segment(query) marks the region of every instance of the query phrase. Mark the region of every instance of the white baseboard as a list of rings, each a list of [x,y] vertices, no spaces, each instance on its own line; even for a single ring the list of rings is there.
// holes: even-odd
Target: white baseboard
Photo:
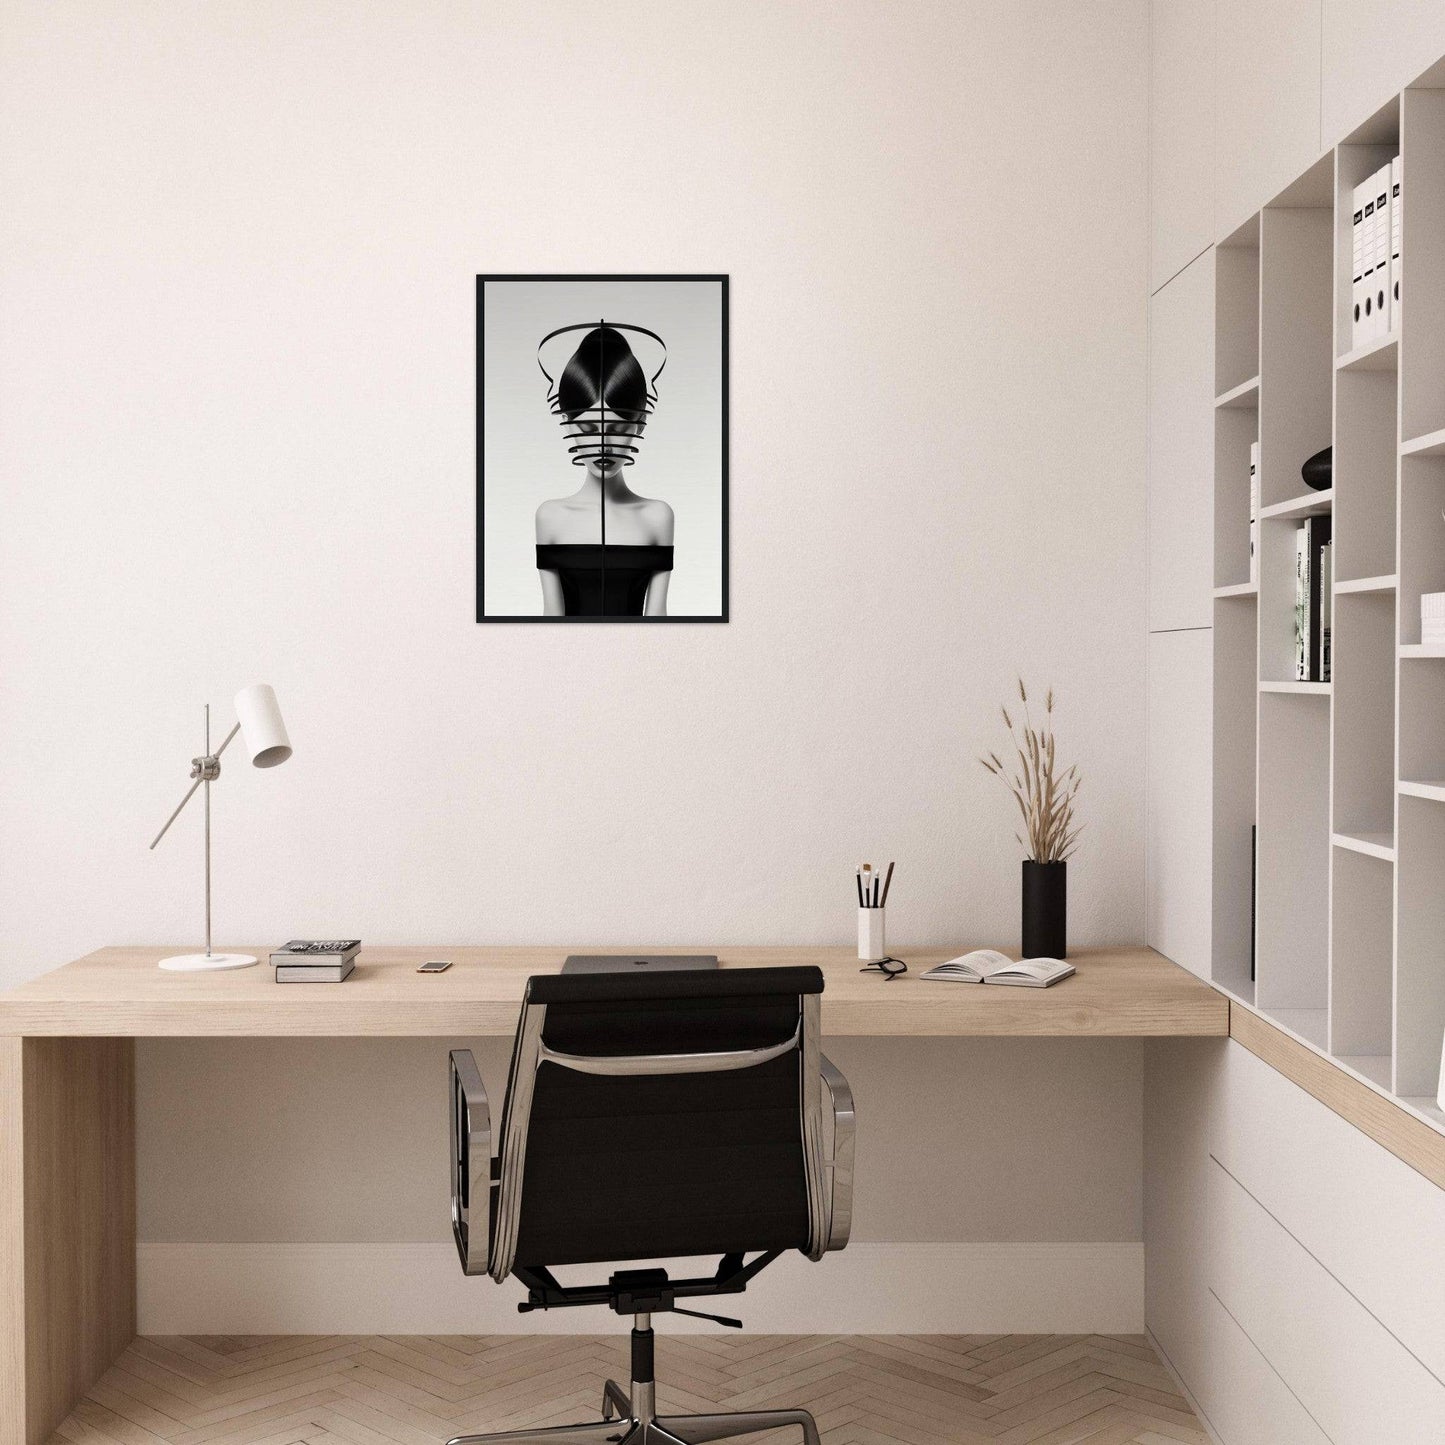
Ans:
[[[1142,1333],[1144,1244],[1134,1243],[1032,1243],[856,1244],[815,1264],[794,1253],[775,1262],[743,1295],[718,1298],[717,1311],[742,1316],[749,1331],[764,1333]],[[604,1333],[612,1326],[596,1308],[517,1314],[521,1286],[462,1276],[450,1244],[143,1244],[138,1246],[139,1328],[145,1334]],[[668,1331],[717,1328],[673,1316]]]

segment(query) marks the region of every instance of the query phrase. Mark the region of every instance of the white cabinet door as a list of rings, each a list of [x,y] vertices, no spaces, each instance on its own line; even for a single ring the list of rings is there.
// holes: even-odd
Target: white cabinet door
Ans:
[[[1212,744],[1212,633],[1210,628],[1150,634],[1148,664],[1148,742],[1146,816],[1146,923],[1148,944],[1206,980],[1211,971]]]
[[[1212,625],[1213,524],[1214,253],[1210,249],[1151,298],[1149,322],[1148,515],[1148,625],[1150,632]]]
[[[1323,78],[1322,115],[1324,144],[1335,144],[1445,54],[1445,7],[1436,0],[1323,0]]]
[[[1153,0],[1151,15],[1150,108],[1151,291],[1156,290],[1211,244],[1214,238],[1214,8],[1197,0]]]
[[[1216,150],[1216,237],[1228,235],[1313,163],[1320,151],[1320,55],[1322,28],[1319,0],[1217,0],[1215,59]]]

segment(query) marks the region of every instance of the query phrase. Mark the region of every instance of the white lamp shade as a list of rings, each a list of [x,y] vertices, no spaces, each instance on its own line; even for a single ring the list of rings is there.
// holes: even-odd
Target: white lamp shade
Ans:
[[[281,764],[291,756],[292,750],[273,687],[267,684],[256,684],[241,690],[235,695],[234,704],[243,742],[253,765],[259,768],[268,768]]]

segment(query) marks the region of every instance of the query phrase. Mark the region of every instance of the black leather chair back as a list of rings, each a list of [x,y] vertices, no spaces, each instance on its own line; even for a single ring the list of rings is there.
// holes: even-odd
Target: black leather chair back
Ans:
[[[503,1152],[524,1148],[510,1265],[533,1267],[822,1246],[810,1186],[804,1103],[809,1049],[805,1017],[812,1009],[813,1086],[817,1087],[816,1020],[823,979],[816,967],[536,976],[528,984],[503,1119]]]

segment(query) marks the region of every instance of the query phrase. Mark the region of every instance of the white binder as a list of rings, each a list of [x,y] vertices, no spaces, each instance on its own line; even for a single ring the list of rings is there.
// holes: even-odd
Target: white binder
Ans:
[[[1369,190],[1369,182],[1363,182],[1353,187],[1352,210],[1351,312],[1351,350],[1365,341],[1364,285],[1365,255],[1365,236],[1364,211]]]
[[[1390,323],[1389,306],[1390,284],[1389,280],[1390,234],[1390,167],[1388,163],[1376,171],[1373,181],[1374,209],[1374,232],[1372,284],[1369,298],[1373,307],[1371,339],[1381,339],[1388,335]]]
[[[1391,253],[1389,271],[1389,319],[1391,332],[1398,332],[1400,323],[1400,294],[1402,215],[1402,186],[1401,157],[1397,156],[1390,162],[1390,199]]]
[[[1370,175],[1362,185],[1363,222],[1362,227],[1362,293],[1361,304],[1360,341],[1366,343],[1373,340],[1375,335],[1374,311],[1375,201],[1375,175]]]

